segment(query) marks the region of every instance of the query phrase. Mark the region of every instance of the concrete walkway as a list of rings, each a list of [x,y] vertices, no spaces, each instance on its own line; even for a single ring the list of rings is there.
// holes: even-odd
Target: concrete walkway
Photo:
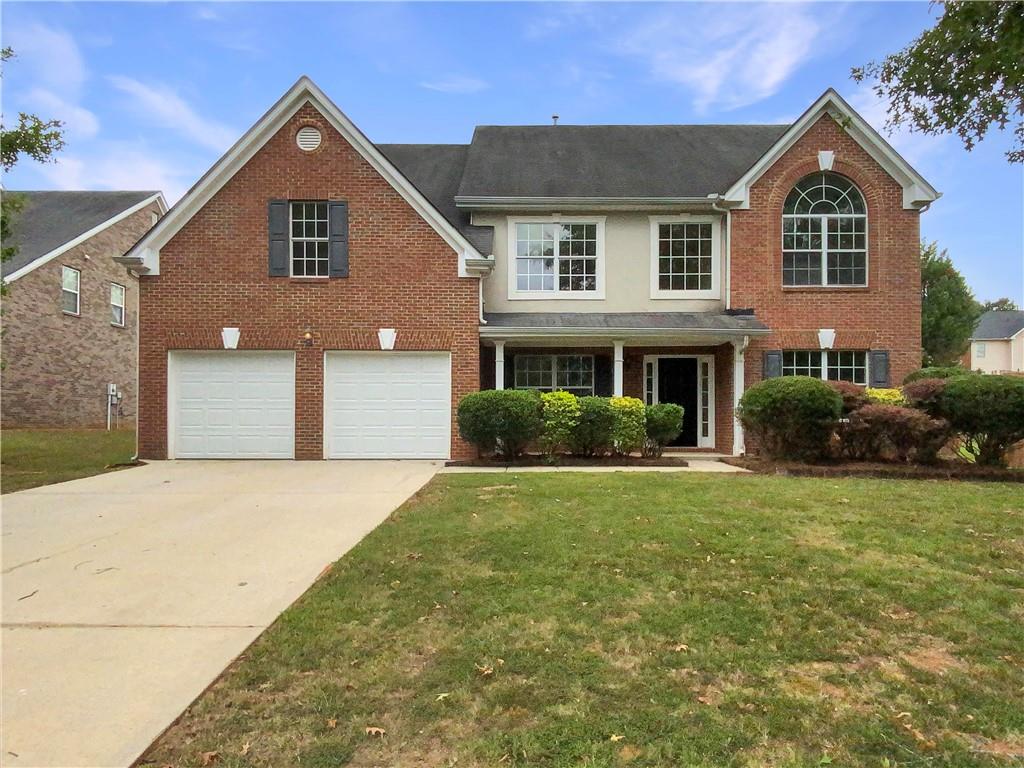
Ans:
[[[128,766],[210,682],[335,560],[346,552],[432,477],[440,462],[206,462],[165,462],[8,495],[2,498],[2,644],[3,708],[1,765],[10,766]]]
[[[690,459],[687,467],[675,466],[540,466],[518,467],[486,467],[454,466],[442,468],[441,473],[521,473],[544,472],[594,472],[598,473],[617,472],[644,472],[667,473],[690,472],[733,473],[746,473],[750,471],[714,460]]]

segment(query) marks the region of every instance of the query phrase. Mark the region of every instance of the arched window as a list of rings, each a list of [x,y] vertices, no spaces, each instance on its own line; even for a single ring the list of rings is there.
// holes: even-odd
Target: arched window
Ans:
[[[867,284],[867,219],[864,198],[856,186],[843,176],[828,172],[818,172],[801,179],[786,198],[783,211],[783,286],[860,286]]]

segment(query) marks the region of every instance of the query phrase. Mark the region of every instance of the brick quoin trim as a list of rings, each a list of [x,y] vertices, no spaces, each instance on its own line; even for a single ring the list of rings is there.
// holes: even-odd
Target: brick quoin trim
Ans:
[[[756,315],[774,331],[770,336],[752,338],[746,357],[746,386],[760,381],[763,349],[818,348],[817,329],[834,328],[837,332],[835,348],[890,350],[891,381],[896,384],[921,364],[920,305],[920,244],[919,211],[903,209],[902,187],[852,138],[831,117],[823,116],[751,187],[749,209],[732,212],[731,247],[731,306],[755,309]],[[868,286],[864,288],[782,288],[781,218],[783,202],[795,183],[808,174],[819,171],[817,156],[819,150],[835,151],[834,171],[851,179],[865,196],[868,219]]]
[[[296,356],[295,457],[301,459],[323,458],[323,359],[325,350],[376,350],[378,328],[397,329],[396,350],[448,350],[452,357],[452,458],[470,458],[473,450],[460,439],[454,417],[457,400],[479,387],[478,278],[458,278],[458,255],[313,107],[305,104],[161,250],[159,275],[140,278],[142,333],[140,355],[142,402],[139,419],[140,454],[147,459],[167,456],[167,357],[170,350],[222,349],[221,327],[240,328],[239,349],[295,350]],[[350,277],[325,279],[272,278],[268,276],[267,202],[271,199],[314,200],[339,199],[348,201]],[[321,148],[310,154],[298,149],[293,136],[302,125],[317,125],[324,136]],[[313,335],[311,345],[304,341],[306,331]]]

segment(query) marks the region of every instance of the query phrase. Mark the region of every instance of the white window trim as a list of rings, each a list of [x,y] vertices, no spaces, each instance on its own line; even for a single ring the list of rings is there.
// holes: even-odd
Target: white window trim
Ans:
[[[511,216],[507,218],[507,248],[508,300],[605,300],[605,216],[563,216],[555,214],[547,216]],[[521,291],[517,289],[517,246],[516,225],[522,223],[575,224],[596,224],[596,291],[559,291],[557,268],[555,275],[555,288],[551,291]]]
[[[517,380],[518,370],[513,362],[513,389],[539,391],[567,391],[557,387],[557,359],[568,357],[590,358],[591,362],[591,377],[590,395],[593,396],[596,388],[596,380],[595,355],[589,354],[527,352],[514,355],[516,359],[520,357],[545,357],[550,358],[551,368],[551,388],[544,387],[520,386]]]
[[[721,299],[721,255],[722,237],[720,216],[680,214],[679,215],[649,216],[650,240],[650,298],[654,300],[665,299]],[[711,257],[712,261],[712,289],[698,290],[664,290],[659,288],[659,225],[673,223],[710,223],[712,227]]]
[[[330,206],[328,200],[310,199],[288,199],[288,251],[289,277],[300,279],[330,279]],[[303,204],[325,204],[327,208],[327,238],[309,238],[305,237],[295,238],[293,234],[293,205],[298,203]],[[327,244],[328,254],[327,260],[328,268],[328,275],[294,275],[294,242],[323,242]]]
[[[870,387],[871,377],[871,355],[869,350],[855,349],[823,349],[819,350],[809,349],[795,349],[782,349],[784,363],[784,357],[787,352],[800,352],[817,353],[821,356],[819,360],[819,365],[821,372],[821,380],[826,382],[834,380],[828,379],[828,354],[833,353],[851,352],[864,355],[864,361],[865,381],[862,385],[856,382],[849,382],[859,386]],[[782,376],[790,376],[791,374],[781,373]],[[786,367],[782,365],[782,371]]]
[[[651,390],[651,405],[660,403],[658,387],[659,371],[659,359],[695,359],[697,363],[697,407],[698,411],[697,448],[715,448],[716,417],[715,412],[716,386],[714,356],[710,355],[645,355],[643,359],[644,395],[646,401],[646,382],[647,368],[648,364],[653,364],[653,378]],[[700,367],[701,363],[707,363],[709,376],[708,387],[708,413],[709,433],[707,437],[702,436],[701,423],[701,415],[705,405],[700,385]]]
[[[69,266],[63,265],[61,275],[61,298],[64,292],[74,293],[76,300],[76,308],[73,313],[63,309],[63,299],[61,302],[63,314],[71,316],[79,317],[81,313],[81,271],[75,268]],[[70,291],[64,287],[64,277],[65,271],[70,271],[75,273],[77,277],[76,287],[76,291]]]
[[[111,320],[111,325],[115,327],[125,328],[126,324],[127,314],[126,310],[127,298],[127,286],[115,282],[111,282],[111,288],[110,305],[121,309],[121,323]],[[122,292],[122,299],[123,303],[119,305],[114,302],[114,297],[113,290],[115,286],[121,288]]]
[[[975,356],[978,358],[985,358],[987,351],[986,342],[975,342]]]

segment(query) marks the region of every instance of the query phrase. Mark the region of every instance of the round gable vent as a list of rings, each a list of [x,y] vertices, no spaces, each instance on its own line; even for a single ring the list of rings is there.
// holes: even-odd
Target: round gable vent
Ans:
[[[305,126],[298,131],[296,135],[296,140],[298,147],[304,151],[310,152],[316,150],[320,145],[322,141],[322,136],[320,130],[311,126]]]

